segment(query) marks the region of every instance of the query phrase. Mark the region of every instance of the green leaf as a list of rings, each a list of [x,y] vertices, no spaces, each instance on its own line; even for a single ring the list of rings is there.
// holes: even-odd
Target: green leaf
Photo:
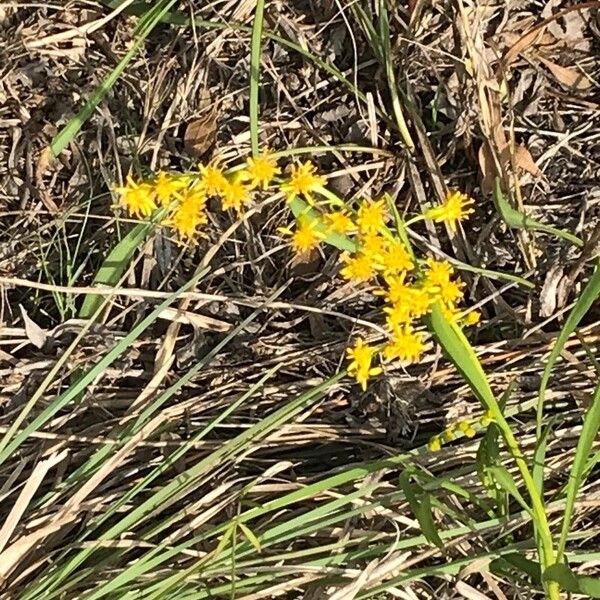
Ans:
[[[240,522],[238,525],[241,530],[244,534],[244,535],[256,550],[257,552],[261,552],[261,545],[259,540],[256,536],[245,524]]]
[[[543,498],[544,482],[544,466],[545,456],[549,435],[551,432],[555,420],[554,417],[546,427],[536,445],[533,460],[532,474],[535,486],[538,491],[541,498]]]
[[[438,305],[435,305],[426,320],[430,330],[444,351],[459,371],[474,394],[487,409],[491,409],[495,413],[499,413],[500,409],[497,401],[491,389],[484,371],[471,345],[460,328],[456,324],[448,322]]]
[[[533,518],[533,514],[532,510],[528,505],[519,491],[514,479],[508,470],[502,465],[496,465],[487,468],[493,475],[498,484],[507,492],[516,499],[523,509],[527,511]]]
[[[514,209],[506,199],[501,189],[499,178],[496,178],[493,196],[494,202],[500,216],[507,225],[512,228],[541,231],[564,239],[579,247],[583,247],[583,241],[576,236],[564,230],[553,227],[540,222]]]
[[[258,119],[259,113],[260,66],[262,45],[262,35],[264,19],[264,12],[265,0],[257,0],[256,4],[253,24],[251,44],[250,73],[249,112],[251,146],[253,155],[257,155],[259,151]]]
[[[588,598],[600,598],[600,579],[578,575],[571,570],[565,563],[556,563],[546,568],[543,575],[543,581],[555,581],[565,590],[571,593],[585,594]]]
[[[97,285],[116,286],[128,265],[134,253],[141,245],[146,238],[155,227],[155,222],[145,222],[137,225],[124,237],[116,245],[111,251],[96,274],[92,285]],[[79,312],[79,317],[83,319],[87,319],[91,318],[105,301],[106,297],[102,295],[93,295],[89,294],[85,299]]]
[[[498,575],[511,577],[512,573],[515,569],[527,575],[535,585],[541,585],[542,576],[540,563],[529,559],[517,551],[513,553],[508,553],[494,560],[490,564],[490,570]]]
[[[580,434],[572,467],[567,486],[567,496],[560,539],[559,540],[557,554],[557,561],[560,562],[563,557],[570,528],[571,520],[579,488],[583,480],[584,473],[591,450],[600,426],[600,383],[596,388],[593,396],[591,405],[586,414],[582,430]]]
[[[600,295],[600,268],[597,263],[595,271],[582,292],[569,314],[550,354],[544,369],[538,395],[536,422],[536,433],[538,440],[541,439],[543,418],[543,410],[546,390],[549,382],[552,371],[568,339],[592,305]],[[543,466],[544,461],[544,456],[540,454],[538,459]]]
[[[406,498],[413,513],[417,519],[423,534],[428,541],[441,549],[443,544],[438,533],[431,509],[431,499],[429,494],[411,483],[409,471],[403,471],[399,478],[399,483],[405,494]]]

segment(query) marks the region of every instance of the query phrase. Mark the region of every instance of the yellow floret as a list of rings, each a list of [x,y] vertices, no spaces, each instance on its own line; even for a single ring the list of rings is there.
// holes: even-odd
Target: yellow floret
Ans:
[[[204,209],[204,195],[200,193],[187,195],[166,221],[164,223],[174,229],[182,240],[193,241],[199,233],[199,228],[207,223],[208,219]]]
[[[215,164],[204,165],[200,164],[199,168],[201,175],[200,184],[208,196],[221,195],[228,183],[227,179],[224,174],[223,169]]]
[[[389,244],[382,255],[381,262],[384,275],[396,275],[406,271],[411,271],[414,267],[412,259],[404,244],[399,241],[395,240]]]
[[[375,266],[371,257],[361,253],[350,255],[346,253],[341,257],[346,266],[341,269],[340,274],[346,279],[355,282],[365,282],[373,279],[376,274]]]
[[[297,165],[293,165],[291,175],[289,180],[281,186],[282,191],[288,196],[288,199],[298,195],[303,195],[309,204],[314,205],[313,192],[318,191],[326,182],[325,178],[316,172],[316,168],[310,160]]]
[[[356,230],[356,227],[351,217],[343,211],[336,211],[334,212],[323,214],[323,220],[327,228],[334,233],[344,234],[352,232]]]
[[[285,235],[290,236],[290,245],[296,254],[303,254],[318,247],[321,240],[325,237],[323,233],[317,231],[317,221],[299,217],[294,231],[289,228],[280,228],[279,231]]]
[[[237,176],[231,181],[226,180],[222,187],[220,192],[221,198],[221,205],[223,210],[234,209],[240,214],[243,210],[244,206],[248,204],[251,200],[250,188],[243,183],[245,178],[243,173]]]
[[[251,188],[261,187],[265,190],[277,174],[280,174],[281,170],[277,165],[276,160],[269,152],[264,152],[256,157],[249,157],[246,161],[247,166],[246,170],[248,174]]]
[[[413,363],[420,360],[425,349],[424,335],[420,332],[416,331],[409,325],[405,325],[395,330],[391,343],[385,346],[383,353],[386,360],[390,361],[397,359]]]
[[[441,205],[432,208],[427,211],[424,216],[436,222],[446,222],[451,230],[455,232],[457,223],[468,218],[468,215],[475,211],[470,207],[475,202],[469,196],[460,192],[453,192]]]
[[[152,182],[156,196],[163,207],[168,207],[179,191],[186,187],[186,182],[182,180],[181,176],[175,176],[169,173],[160,170]]]
[[[127,210],[130,214],[142,218],[150,217],[157,208],[155,201],[155,191],[152,185],[143,182],[138,184],[128,175],[126,186],[115,188],[115,191],[120,194],[120,202]]]
[[[358,209],[356,221],[360,231],[364,234],[380,232],[384,227],[387,216],[386,209],[386,203],[384,199],[377,201],[373,201],[365,200]]]
[[[367,387],[368,379],[381,373],[382,367],[372,367],[371,364],[377,349],[367,344],[359,337],[354,346],[346,350],[348,358],[351,362],[348,366],[348,373],[354,377],[364,391]]]

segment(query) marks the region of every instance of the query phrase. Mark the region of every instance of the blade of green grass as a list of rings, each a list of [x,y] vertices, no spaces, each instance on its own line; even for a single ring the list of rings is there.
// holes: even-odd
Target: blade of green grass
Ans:
[[[567,486],[567,496],[561,532],[558,544],[557,555],[557,562],[561,563],[564,555],[576,499],[579,488],[583,481],[583,477],[586,465],[594,442],[600,426],[600,384],[598,384],[595,390],[590,407],[585,417],[583,427],[579,437],[574,460],[571,469]]]
[[[579,247],[583,247],[583,242],[581,239],[567,231],[550,226],[540,222],[514,209],[506,199],[501,189],[500,183],[500,179],[496,177],[493,197],[494,203],[502,220],[511,228],[539,231],[560,237]]]
[[[265,0],[256,0],[255,10],[252,31],[251,43],[250,74],[249,108],[250,130],[250,134],[252,155],[256,156],[259,152],[259,103],[260,73],[262,46],[262,33],[263,29]]]
[[[128,266],[133,255],[156,226],[156,220],[137,224],[129,233],[118,242],[110,252],[99,269],[91,285],[97,285],[115,286]],[[106,297],[99,295],[86,295],[79,312],[79,318],[89,320],[106,301]]]
[[[536,413],[536,430],[537,440],[541,439],[543,425],[544,407],[545,395],[553,369],[568,339],[597,298],[600,296],[600,263],[597,264],[594,272],[569,314],[562,328],[554,346],[549,356],[544,369],[538,394]],[[538,461],[541,457],[543,465],[543,456],[539,456]]]

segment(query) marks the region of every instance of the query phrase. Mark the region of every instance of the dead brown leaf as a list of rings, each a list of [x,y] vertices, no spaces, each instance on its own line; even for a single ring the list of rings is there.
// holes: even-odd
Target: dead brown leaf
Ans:
[[[515,146],[512,152],[509,144],[504,144],[499,151],[499,159],[501,163],[501,169],[506,170],[511,163],[511,156],[516,169],[525,171],[536,177],[542,176],[542,173],[528,149],[522,145]],[[480,169],[483,177],[481,184],[483,193],[490,193],[493,191],[496,177],[501,177],[502,173],[498,173],[499,169],[489,144],[485,143],[479,149],[478,157]]]
[[[214,144],[216,139],[218,110],[217,112],[216,106],[211,111],[202,117],[188,123],[186,129],[184,136],[184,146],[186,151],[191,155],[195,157],[199,157],[205,154]]]
[[[564,67],[550,60],[545,58],[540,55],[536,55],[536,58],[547,67],[557,81],[563,86],[572,90],[578,90],[582,91],[590,88],[591,83],[585,76],[585,75],[573,67]]]
[[[566,8],[545,19],[541,22],[522,35],[512,47],[505,53],[501,62],[499,74],[510,66],[521,53],[530,46],[534,45],[549,24],[565,16],[574,11],[580,11],[586,9],[591,9],[600,7],[600,1],[597,0],[580,3]]]

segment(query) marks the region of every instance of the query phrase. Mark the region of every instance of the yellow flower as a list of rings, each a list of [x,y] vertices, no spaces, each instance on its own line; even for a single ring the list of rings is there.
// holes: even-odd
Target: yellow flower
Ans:
[[[298,254],[303,254],[318,247],[319,243],[326,236],[316,230],[317,221],[300,217],[296,223],[296,227],[294,231],[288,228],[279,228],[280,232],[291,237],[290,243],[294,251]]]
[[[464,283],[460,281],[450,280],[443,285],[439,285],[438,296],[447,306],[452,306],[462,299],[463,295],[462,287],[464,287]]]
[[[199,227],[207,223],[208,219],[204,209],[204,196],[200,193],[187,195],[181,202],[170,217],[164,223],[173,228],[178,234],[181,239],[192,241],[198,234]]]
[[[356,228],[356,227],[350,216],[343,211],[336,211],[334,212],[323,214],[323,219],[328,229],[332,232],[342,234],[353,232]]]
[[[366,391],[368,379],[381,373],[382,367],[372,367],[371,364],[374,356],[377,350],[373,347],[365,344],[362,338],[358,338],[353,347],[346,350],[350,363],[348,367],[348,373],[354,377],[364,391]]]
[[[243,174],[236,176],[232,181],[225,181],[220,192],[221,196],[221,203],[223,210],[234,209],[239,213],[242,212],[244,205],[248,204],[251,200],[250,188],[243,183],[244,178]]]
[[[152,182],[156,196],[163,207],[168,207],[178,191],[187,186],[184,180],[182,180],[180,176],[175,176],[160,170]]]
[[[491,423],[495,421],[493,413],[490,411],[486,411],[483,416],[479,419],[479,424],[483,427],[488,427]]]
[[[262,187],[264,189],[266,189],[276,175],[278,175],[281,171],[279,167],[277,166],[276,161],[268,152],[264,152],[256,157],[249,157],[246,161],[247,167],[247,171],[250,181],[250,188]]]
[[[458,429],[460,429],[466,437],[471,438],[475,436],[476,435],[476,431],[471,424],[467,421],[462,421],[458,423]]]
[[[468,326],[472,326],[478,324],[481,318],[481,313],[476,310],[471,310],[463,317],[462,321],[463,325]]]
[[[425,213],[425,217],[436,222],[447,222],[452,231],[456,231],[456,226],[457,222],[468,218],[468,215],[475,211],[470,207],[475,201],[465,194],[458,192],[454,192],[439,206],[431,208]]]
[[[408,305],[404,303],[399,303],[383,308],[384,312],[387,313],[386,321],[388,329],[393,332],[402,326],[411,324],[413,320],[413,316]]]
[[[341,269],[340,273],[345,279],[356,282],[365,282],[370,280],[376,275],[375,267],[371,258],[363,253],[359,253],[352,256],[346,253],[344,253],[341,257],[346,266]]]
[[[381,262],[384,275],[395,275],[405,271],[411,271],[414,267],[414,265],[410,255],[405,246],[402,242],[395,240],[389,244],[383,253]]]
[[[282,191],[285,192],[289,199],[294,196],[299,195],[304,195],[308,203],[314,205],[314,200],[312,196],[312,192],[316,191],[326,183],[325,178],[316,172],[316,168],[310,160],[297,165],[293,165],[290,180],[281,186]]]
[[[420,360],[422,355],[425,350],[424,335],[416,331],[409,325],[405,325],[396,329],[393,336],[392,342],[385,346],[383,353],[386,360],[390,361],[396,359],[412,363]]]
[[[444,441],[448,442],[453,441],[456,437],[454,429],[451,428],[447,428],[443,433]]]
[[[429,440],[428,445],[428,449],[432,452],[437,452],[441,450],[441,446],[442,446],[440,437],[438,436],[434,436]]]
[[[120,194],[120,201],[130,214],[142,218],[149,217],[157,208],[154,198],[155,194],[153,186],[147,183],[135,183],[131,176],[127,176],[127,186],[115,188],[115,191]]]
[[[372,259],[377,261],[377,266],[382,267],[382,257],[388,246],[389,242],[386,238],[376,233],[371,232],[361,235],[358,242],[363,253],[371,257]]]
[[[425,315],[429,310],[433,301],[427,289],[406,283],[406,271],[396,275],[386,277],[387,290],[384,289],[377,292],[378,295],[384,295],[392,306],[404,306],[413,317],[420,317]]]
[[[385,224],[387,215],[386,212],[385,200],[384,199],[377,201],[369,201],[365,200],[358,209],[356,221],[360,231],[364,234],[372,233],[376,233],[382,230]]]
[[[199,169],[201,174],[201,178],[200,182],[202,187],[208,196],[221,195],[228,183],[228,182],[223,172],[223,169],[215,164],[204,165],[200,164]]]
[[[440,308],[443,315],[447,321],[453,323],[457,321],[459,317],[459,310],[455,306],[450,304],[440,303]]]
[[[454,270],[451,264],[446,260],[439,261],[433,258],[429,257],[426,261],[427,268],[425,272],[424,281],[424,286],[432,288],[436,288],[446,284],[454,274]]]

